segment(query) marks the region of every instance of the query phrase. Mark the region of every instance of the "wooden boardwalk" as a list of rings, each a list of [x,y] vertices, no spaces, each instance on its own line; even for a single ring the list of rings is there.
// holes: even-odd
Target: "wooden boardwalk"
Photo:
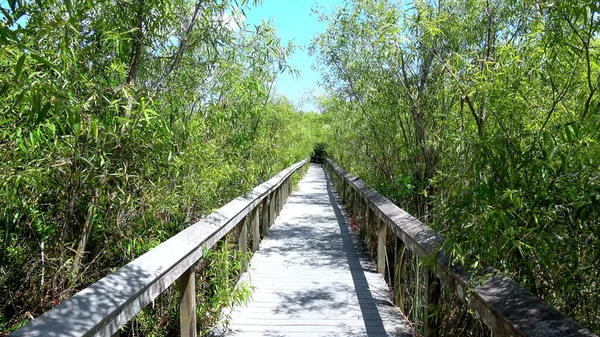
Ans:
[[[391,293],[382,276],[376,273],[376,267],[357,235],[351,233],[347,224],[347,216],[330,182],[321,166],[311,164],[307,173],[290,196],[277,219],[250,262],[249,271],[243,274],[240,282],[247,282],[255,289],[248,305],[232,308],[229,328],[220,334],[226,336],[309,336],[413,336],[412,330],[408,322],[398,308],[394,307]]]

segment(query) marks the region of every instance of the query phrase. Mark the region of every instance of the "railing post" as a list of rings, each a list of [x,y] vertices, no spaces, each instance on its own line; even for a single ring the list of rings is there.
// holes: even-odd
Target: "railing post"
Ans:
[[[379,218],[375,215],[374,211],[369,208],[369,221],[367,224],[365,241],[368,249],[372,249],[373,242],[373,237],[374,227],[377,226]]]
[[[195,282],[195,277],[194,266],[192,266],[181,275],[178,280],[180,293],[180,325],[181,337],[197,337],[196,326],[196,305]]]
[[[359,191],[355,190],[354,191],[354,200],[352,210],[353,214],[357,221],[358,221],[359,214],[358,209],[360,201],[360,195]]]
[[[283,205],[283,193],[281,184],[278,188],[278,192],[277,197],[278,195],[277,210],[277,216],[279,216],[281,212]]]
[[[385,276],[386,250],[386,246],[387,226],[381,218],[378,222],[378,233],[377,256],[377,272],[382,274]]]
[[[406,248],[403,241],[400,238],[396,237],[395,242],[395,254],[394,277],[394,304],[398,307],[404,312],[404,275],[406,271],[405,264],[405,258]]]
[[[252,223],[252,232],[253,230],[252,239],[252,251],[255,252],[259,249],[260,237],[260,231],[259,210],[259,206],[257,205],[253,210],[251,213]]]
[[[261,210],[261,214],[262,232],[263,236],[267,236],[268,235],[269,227],[269,196],[268,196],[263,200]]]
[[[276,201],[277,199],[276,206],[276,217],[278,217],[280,213],[281,207],[281,187],[279,187],[277,188]]]
[[[279,190],[277,187],[274,192],[274,219],[276,219],[278,215],[279,201]]]
[[[270,196],[269,207],[269,227],[273,225],[275,220],[275,205],[276,199],[275,197],[276,193],[277,192],[273,191]]]
[[[424,329],[424,336],[429,337],[439,337],[440,320],[438,316],[439,314],[439,305],[441,290],[440,280],[435,275],[432,270],[428,269],[426,272],[426,288],[427,292],[426,305],[426,313]]]
[[[239,250],[241,254],[240,259],[241,257],[241,261],[242,271],[246,271],[247,267],[247,263],[245,255],[248,251],[248,218],[246,217],[243,221],[238,241]]]
[[[285,195],[284,193],[285,198],[284,201],[287,201],[287,199],[289,196],[289,182],[290,178],[288,178],[285,182]]]
[[[366,233],[366,227],[369,220],[369,206],[367,201],[363,200],[361,213],[362,217],[362,221],[360,223],[360,227],[359,232],[360,236],[364,238]]]
[[[351,216],[355,216],[355,212],[354,208],[355,200],[356,195],[355,192],[349,184],[349,191],[350,195],[348,209]]]
[[[342,201],[345,206],[346,206],[349,204],[348,195],[348,185],[346,181],[342,178],[340,178],[341,180],[341,184],[343,189],[342,194],[343,194]]]

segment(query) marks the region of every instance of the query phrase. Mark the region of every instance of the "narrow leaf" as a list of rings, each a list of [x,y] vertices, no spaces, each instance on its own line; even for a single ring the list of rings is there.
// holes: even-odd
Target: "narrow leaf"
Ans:
[[[22,54],[19,58],[15,66],[15,81],[18,81],[19,78],[23,67],[26,56],[26,54]]]

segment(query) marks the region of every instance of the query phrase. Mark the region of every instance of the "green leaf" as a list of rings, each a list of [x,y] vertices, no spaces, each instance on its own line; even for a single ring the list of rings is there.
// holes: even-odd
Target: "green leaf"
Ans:
[[[41,122],[45,119],[47,114],[50,109],[51,105],[51,102],[47,102],[39,111],[37,115],[37,117],[35,123],[38,124]]]
[[[73,11],[73,9],[72,4],[70,0],[65,0],[64,3],[68,13],[69,13],[70,17],[72,15]]]
[[[6,18],[7,22],[7,26],[12,26],[14,21],[12,17],[8,11],[4,8],[1,5],[0,7],[0,11],[1,11],[3,16]]]
[[[19,78],[23,67],[26,56],[26,54],[22,54],[19,58],[15,66],[15,81],[18,81]]]
[[[8,85],[0,85],[0,96],[4,94],[7,91],[10,86]]]
[[[30,56],[35,59],[35,60],[48,66],[52,68],[55,68],[55,65],[51,63],[51,62],[47,60],[35,53],[31,53]]]
[[[9,6],[13,12],[16,10],[17,1],[15,0],[9,0],[8,2]]]

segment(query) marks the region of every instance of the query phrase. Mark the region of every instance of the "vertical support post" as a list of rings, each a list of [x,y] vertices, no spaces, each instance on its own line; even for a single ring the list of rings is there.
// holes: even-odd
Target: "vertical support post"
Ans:
[[[240,231],[240,235],[238,241],[239,250],[242,256],[241,255],[242,262],[241,260],[242,271],[246,271],[247,267],[247,263],[245,255],[248,251],[248,218],[246,217],[243,221],[242,226]]]
[[[285,201],[284,194],[284,188],[283,183],[281,186],[280,184],[279,191],[280,200],[279,203],[279,210],[278,215],[280,215],[283,208],[284,202]]]
[[[368,249],[372,249],[373,242],[373,237],[374,227],[377,226],[380,220],[379,219],[375,214],[374,211],[369,208],[369,217],[368,215],[369,221],[366,230],[366,237],[365,239],[367,246]]]
[[[274,193],[275,205],[274,204],[275,208],[275,217],[276,219],[279,214],[280,200],[280,190],[281,189],[277,188]]]
[[[440,280],[435,275],[432,270],[428,268],[426,272],[426,288],[427,292],[426,305],[426,314],[424,328],[424,336],[429,337],[439,337],[440,320],[438,316],[439,314],[439,305],[441,290]]]
[[[268,235],[269,227],[269,201],[270,197],[268,196],[263,200],[261,210],[261,216],[262,232],[263,236],[267,236]]]
[[[366,229],[368,224],[369,218],[369,206],[367,201],[363,199],[363,204],[362,202],[363,207],[361,211],[362,219],[361,223],[360,224],[360,236],[364,238],[366,234]]]
[[[356,215],[355,209],[356,199],[356,192],[349,186],[349,188],[351,195],[349,209],[349,211],[354,218]]]
[[[195,282],[195,277],[194,266],[192,266],[181,275],[178,280],[180,293],[180,329],[182,337],[197,337],[196,324],[196,305]]]
[[[387,226],[384,222],[380,219],[378,223],[378,233],[377,256],[377,272],[385,275],[386,246]]]
[[[404,242],[400,238],[396,237],[395,242],[395,253],[394,276],[394,304],[398,307],[404,312],[404,287],[405,281],[404,279],[406,270],[405,265],[405,256],[406,248]]]
[[[348,201],[349,196],[348,191],[348,186],[346,181],[342,178],[341,179],[341,184],[343,187],[343,196],[342,201],[345,206],[347,206],[349,203],[349,199]]]
[[[292,178],[288,178],[286,181],[284,187],[285,185],[285,200],[283,201],[287,201],[287,200],[289,196],[289,189],[290,179]]]
[[[283,206],[283,198],[282,194],[283,194],[282,186],[281,185],[278,187],[277,198],[278,196],[277,209],[277,216],[279,216],[282,208]]]
[[[274,224],[275,218],[275,209],[276,195],[276,191],[273,191],[269,197],[270,199],[268,207],[269,207],[269,227]]]
[[[258,250],[260,241],[260,227],[259,212],[259,208],[257,205],[251,213],[252,223],[252,251],[255,252]]]
[[[359,214],[358,209],[361,198],[360,199],[360,194],[358,191],[354,190],[354,201],[352,210],[354,218],[355,216],[356,220],[358,220]]]

